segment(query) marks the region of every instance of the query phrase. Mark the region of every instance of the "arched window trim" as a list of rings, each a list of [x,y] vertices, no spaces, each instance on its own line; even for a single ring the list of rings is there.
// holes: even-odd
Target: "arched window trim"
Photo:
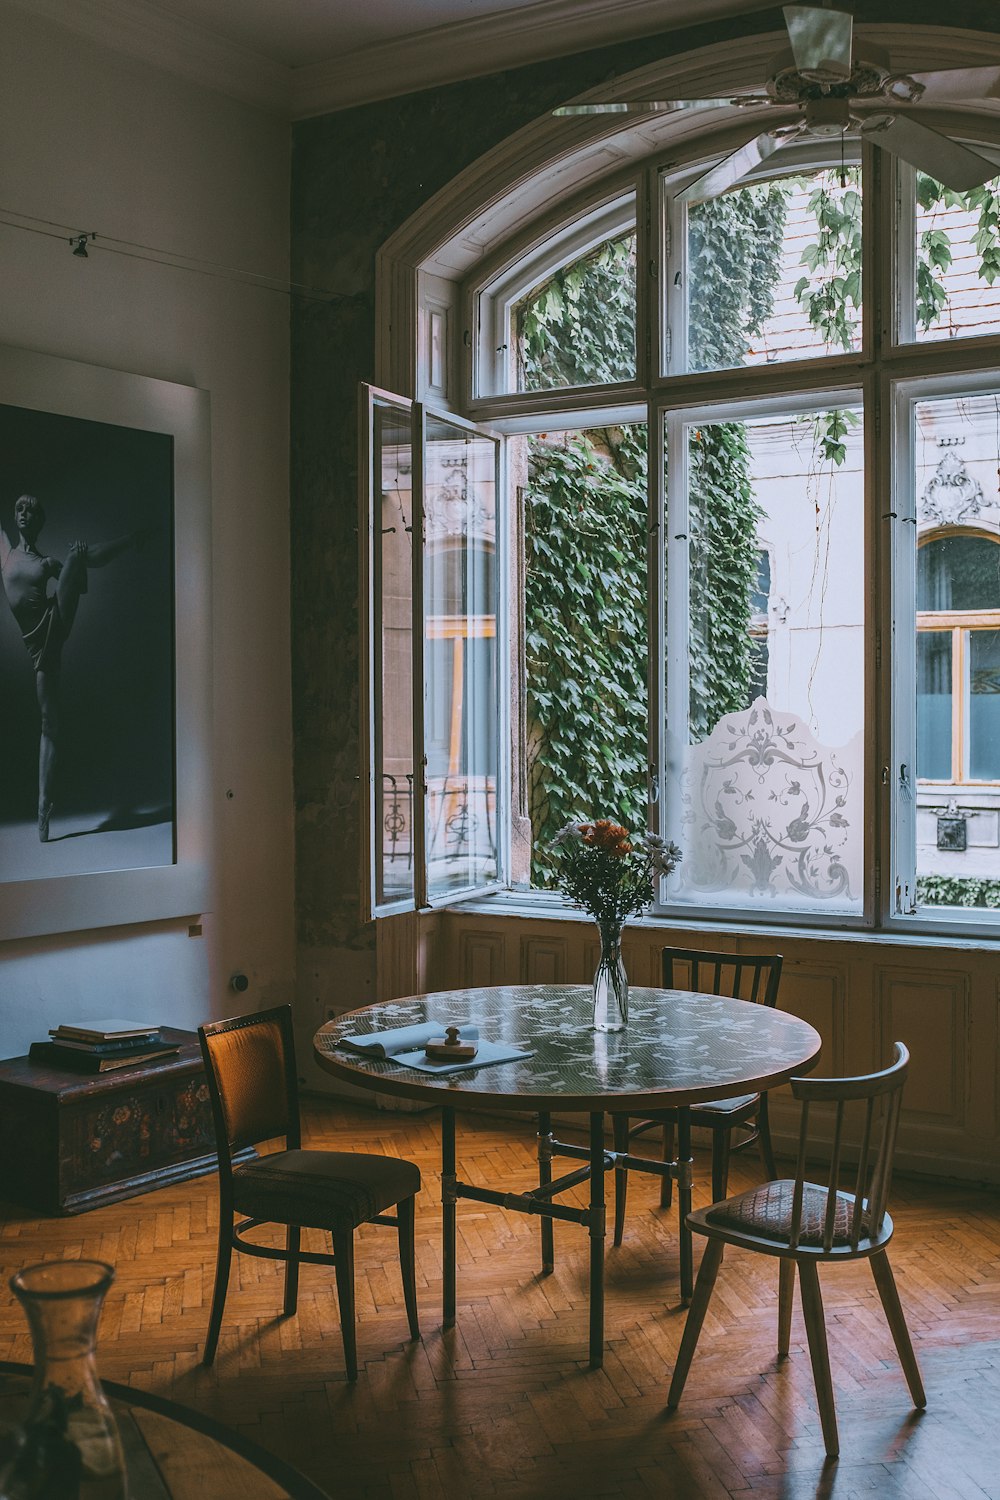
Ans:
[[[567,214],[564,209],[559,225],[534,225],[521,241],[507,248],[496,272],[488,264],[474,283],[463,288],[463,305],[467,308],[468,326],[474,328],[472,368],[467,368],[465,385],[470,406],[474,398],[513,393],[509,349],[510,323],[513,307],[554,274],[609,240],[635,229],[639,186],[632,175],[624,192],[614,189],[609,202],[606,193]]]

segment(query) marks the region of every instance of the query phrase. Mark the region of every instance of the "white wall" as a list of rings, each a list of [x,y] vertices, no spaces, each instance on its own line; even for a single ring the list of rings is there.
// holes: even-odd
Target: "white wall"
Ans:
[[[212,440],[214,743],[212,871],[216,895],[200,936],[190,936],[186,921],[117,928],[0,945],[0,1056],[18,1055],[51,1024],[95,1014],[147,1015],[189,1028],[203,1019],[292,998],[294,973],[293,809],[289,655],[288,510],[288,298],[279,293],[100,250],[102,235],[279,278],[288,276],[288,125],[99,47],[0,2],[0,217],[24,215],[99,234],[88,260],[73,258],[68,242],[0,224],[0,343],[200,387],[210,393]],[[252,987],[238,999],[226,987],[236,969],[249,975]]]

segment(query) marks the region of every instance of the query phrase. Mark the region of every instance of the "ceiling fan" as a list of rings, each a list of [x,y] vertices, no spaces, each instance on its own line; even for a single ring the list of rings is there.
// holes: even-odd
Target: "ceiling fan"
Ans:
[[[913,118],[911,107],[923,102],[1000,99],[1000,66],[974,67],[902,74],[891,72],[887,53],[866,41],[854,49],[852,14],[825,6],[789,5],[782,7],[791,50],[776,59],[762,90],[742,90],[726,98],[653,100],[639,99],[606,103],[569,104],[552,112],[558,116],[613,113],[638,115],[736,106],[745,109],[786,106],[793,114],[788,124],[772,125],[698,177],[677,196],[686,202],[720,195],[783,147],[796,140],[860,137],[926,173],[954,191],[967,191],[997,177],[1000,165]]]

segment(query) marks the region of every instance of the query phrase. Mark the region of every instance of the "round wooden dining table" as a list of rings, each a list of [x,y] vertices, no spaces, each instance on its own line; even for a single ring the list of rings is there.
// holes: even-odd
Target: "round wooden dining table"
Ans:
[[[543,1271],[553,1269],[553,1220],[581,1223],[590,1234],[590,1365],[602,1364],[604,1340],[605,1173],[617,1166],[674,1177],[679,1188],[681,1297],[690,1298],[692,1285],[691,1239],[684,1220],[691,1207],[690,1105],[704,1101],[764,1091],[812,1068],[820,1052],[821,1037],[807,1022],[781,1011],[744,1001],[687,991],[630,986],[628,1027],[617,1033],[596,1032],[591,1025],[592,992],[588,985],[534,984],[468,988],[417,995],[356,1009],[322,1025],[313,1038],[317,1063],[334,1076],[363,1088],[442,1106],[443,1308],[445,1326],[454,1322],[456,1309],[456,1204],[461,1197],[533,1214],[541,1218]],[[460,1182],[456,1170],[455,1110],[534,1112],[538,1117],[538,1185],[521,1195]],[[459,1026],[476,1024],[481,1039],[502,1042],[531,1054],[527,1057],[444,1075],[431,1075],[391,1061],[344,1050],[341,1039],[429,1022]],[[604,1115],[677,1109],[677,1161],[668,1164],[607,1149]],[[589,1115],[589,1146],[555,1141],[550,1127],[553,1111]],[[590,1179],[590,1204],[584,1209],[554,1201],[561,1192]],[[551,1161],[558,1156],[580,1159],[584,1165],[554,1180]]]

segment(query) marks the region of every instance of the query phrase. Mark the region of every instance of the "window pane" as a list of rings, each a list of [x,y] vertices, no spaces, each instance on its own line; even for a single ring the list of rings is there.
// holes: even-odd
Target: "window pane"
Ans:
[[[920,631],[917,637],[917,778],[950,782],[952,775],[952,632]]]
[[[606,384],[633,379],[636,371],[635,352],[635,233],[631,232],[597,247],[548,278],[511,309],[511,336],[516,355],[516,389],[523,391]]]
[[[842,410],[739,421],[674,424],[668,553],[667,694],[667,803],[664,833],[681,844],[685,858],[668,884],[668,899],[691,904],[777,910],[856,913],[862,910],[863,854],[862,738],[864,702],[864,597],[862,557],[856,541],[864,526],[861,412]],[[769,565],[766,658],[755,645],[754,613],[762,583],[759,555],[766,537]]]
[[[976,611],[1000,609],[1000,546],[990,537],[951,535],[928,540],[919,547],[918,558],[917,606],[919,611]]]
[[[1000,180],[961,194],[948,189],[925,174],[916,173],[916,246],[915,339],[924,341],[1000,333],[1000,248],[997,231],[1000,211]]]
[[[440,419],[428,418],[425,463],[424,520],[425,724],[428,892],[432,897],[497,879],[496,808],[498,745],[496,634],[496,444]]]
[[[917,526],[909,547],[916,546],[916,803],[902,801],[897,814],[906,821],[915,817],[916,907],[971,908],[1000,905],[1000,603],[1000,504],[996,479],[1000,462],[1000,398],[989,393],[941,396],[914,402],[914,484]]]
[[[526,768],[525,775],[532,840],[531,880],[535,886],[552,887],[556,882],[546,847],[565,821],[610,815],[636,829],[646,826],[647,690],[647,568],[646,427],[630,426],[534,436],[528,440],[524,493],[525,585]]]
[[[380,903],[413,896],[413,745],[412,700],[413,647],[412,630],[412,493],[413,439],[411,412],[376,401],[374,408],[374,472],[381,491],[380,532],[375,557],[381,624],[376,646],[375,681],[380,690],[375,761],[382,807],[376,825],[376,899]]]
[[[828,170],[733,189],[719,197],[689,206],[687,218],[687,366],[697,371],[770,363],[854,351],[861,345],[861,176],[859,167],[850,166],[843,172]]]
[[[970,707],[969,711],[970,775],[973,781],[1000,781],[1000,632],[993,630],[977,630],[969,633],[969,669]]]

